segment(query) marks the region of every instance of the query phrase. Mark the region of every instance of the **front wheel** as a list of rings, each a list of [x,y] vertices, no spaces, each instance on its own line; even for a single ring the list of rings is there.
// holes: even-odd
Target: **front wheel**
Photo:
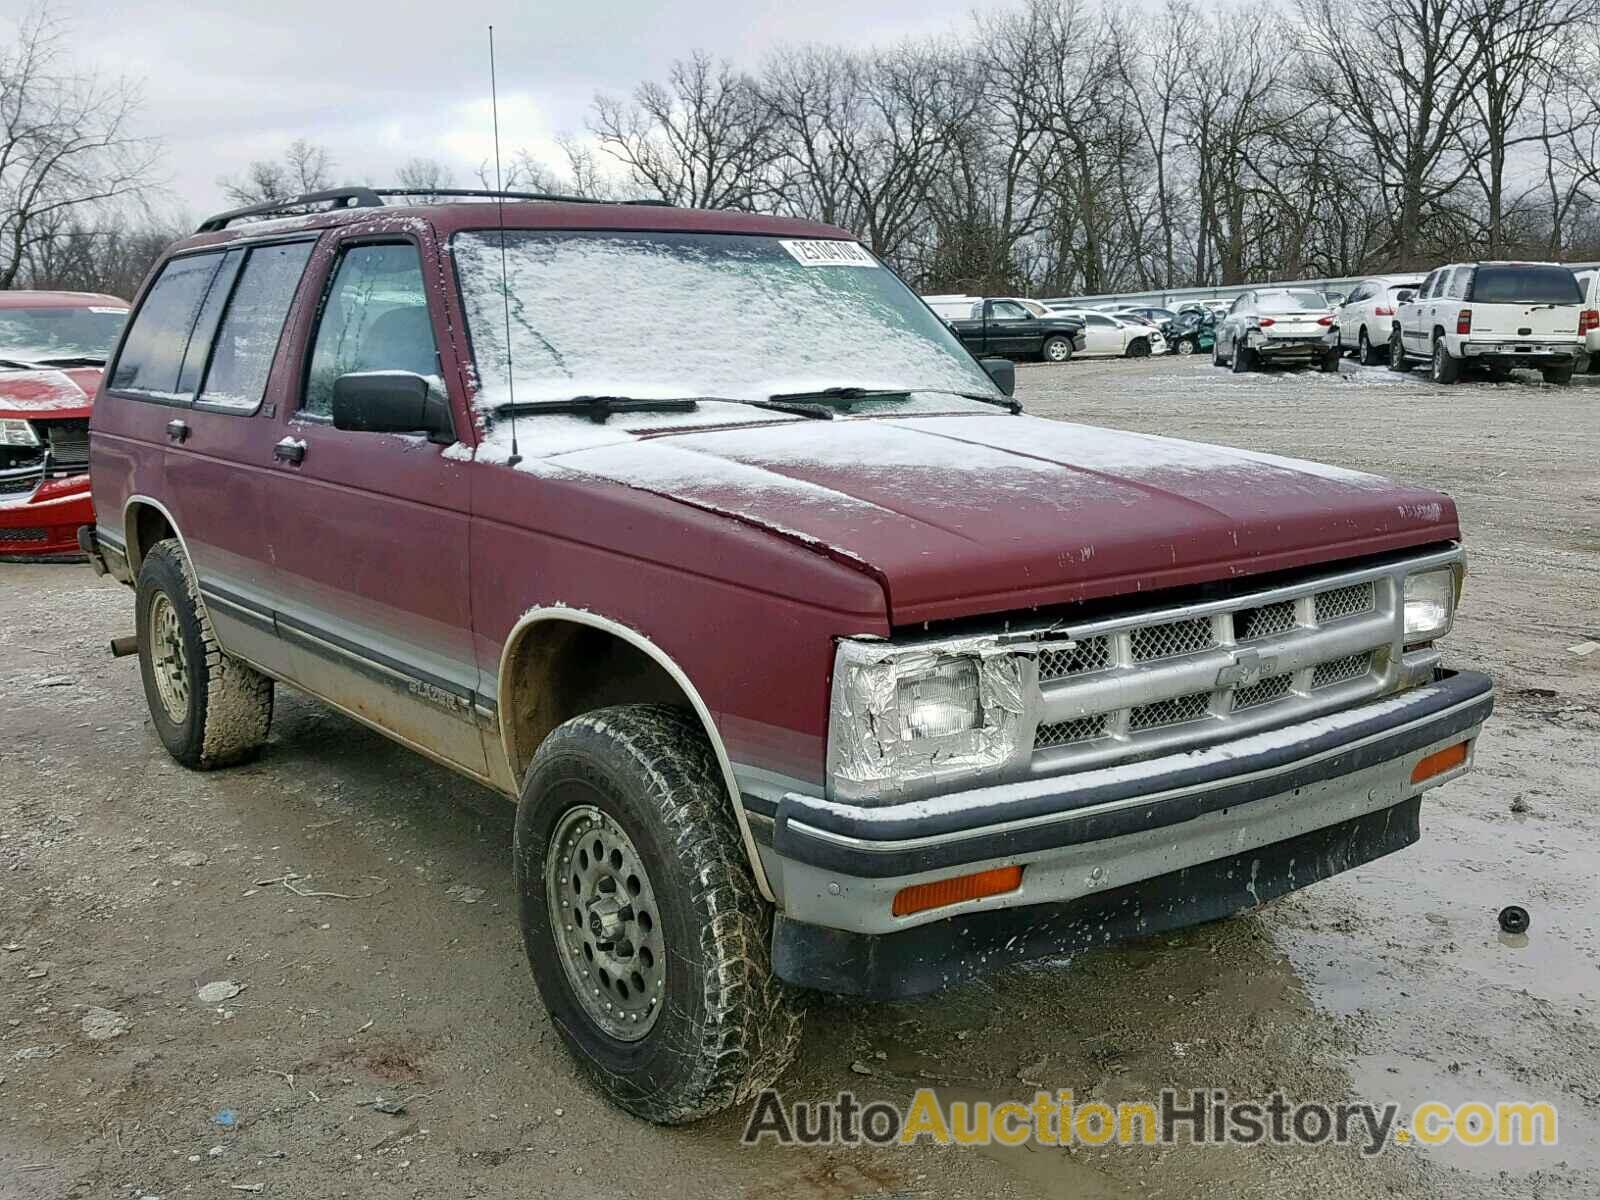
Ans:
[[[750,1098],[781,1075],[797,1050],[802,1019],[798,994],[774,976],[769,962],[773,913],[757,891],[731,817],[718,763],[699,725],[683,710],[657,705],[623,705],[599,710],[561,724],[541,745],[524,779],[514,835],[514,861],[525,947],[539,992],[565,1045],[613,1102],[635,1115],[664,1125],[690,1122]]]
[[[1151,346],[1149,341],[1143,338],[1133,340],[1127,348],[1126,353],[1128,357],[1137,358],[1149,356],[1151,352]]]
[[[273,707],[273,680],[225,653],[217,642],[180,542],[171,537],[156,543],[143,557],[136,585],[136,627],[141,675],[153,726],[171,757],[186,767],[205,770],[239,763],[255,754],[268,737]]]
[[[1181,356],[1192,356],[1195,352],[1196,348],[1192,339],[1186,338],[1182,338],[1177,343],[1174,352]]]
[[[1073,353],[1072,341],[1068,337],[1058,335],[1047,338],[1042,347],[1042,356],[1046,362],[1059,363],[1069,361]]]
[[[1410,372],[1411,366],[1405,354],[1399,329],[1397,325],[1392,332],[1389,344],[1389,359],[1388,364],[1389,370],[1398,373]]]

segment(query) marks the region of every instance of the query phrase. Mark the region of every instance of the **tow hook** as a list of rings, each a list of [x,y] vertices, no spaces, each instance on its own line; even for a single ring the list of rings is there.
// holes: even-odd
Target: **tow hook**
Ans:
[[[128,635],[111,639],[109,645],[111,655],[116,658],[131,656],[138,653],[138,639],[136,635]]]

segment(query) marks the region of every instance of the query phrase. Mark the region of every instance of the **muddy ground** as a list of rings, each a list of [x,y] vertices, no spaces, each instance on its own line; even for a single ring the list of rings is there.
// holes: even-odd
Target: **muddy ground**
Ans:
[[[929,1082],[951,1097],[1031,1097],[1034,1082],[1105,1100],[1139,1098],[1167,1085],[1327,1100],[1550,1099],[1561,1107],[1562,1146],[1538,1150],[1389,1150],[1372,1162],[1343,1149],[863,1150],[740,1148],[741,1112],[678,1131],[648,1127],[612,1111],[575,1075],[536,999],[517,938],[508,865],[511,824],[497,799],[281,688],[272,744],[256,765],[202,777],[170,764],[147,726],[135,663],[106,656],[107,638],[131,631],[131,594],[81,567],[0,565],[0,1198],[463,1196],[1046,1197],[1592,1197],[1600,1193],[1600,657],[1567,650],[1600,632],[1600,387],[1476,384],[1445,389],[1375,370],[1234,376],[1197,361],[1169,359],[1024,368],[1019,392],[1034,412],[1313,457],[1447,488],[1461,502],[1473,566],[1451,656],[1498,678],[1502,698],[1471,777],[1428,795],[1423,844],[1235,920],[973,983],[925,1002],[878,1006],[820,1000],[800,1060],[781,1085],[793,1099],[855,1091],[902,1101]],[[1499,936],[1494,913],[1514,901],[1533,913],[1526,939]],[[243,987],[235,997],[202,1004],[196,989],[226,979]],[[378,1097],[404,1102],[398,1116],[371,1107]]]

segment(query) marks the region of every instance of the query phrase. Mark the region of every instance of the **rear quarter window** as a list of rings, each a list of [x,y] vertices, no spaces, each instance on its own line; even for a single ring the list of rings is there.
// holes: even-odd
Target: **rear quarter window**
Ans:
[[[1471,289],[1470,300],[1479,303],[1535,304],[1580,304],[1583,298],[1576,279],[1570,270],[1561,266],[1517,265],[1483,265],[1477,268]]]
[[[110,385],[112,389],[142,394],[154,399],[186,402],[191,396],[180,391],[179,381],[192,336],[224,254],[220,252],[175,257],[166,264],[139,308],[119,354]]]

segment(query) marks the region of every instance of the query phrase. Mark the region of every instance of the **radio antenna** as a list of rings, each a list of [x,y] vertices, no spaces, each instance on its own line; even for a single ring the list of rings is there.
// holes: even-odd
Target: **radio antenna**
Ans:
[[[494,33],[492,23],[488,28],[495,165],[495,184],[501,266],[507,361],[506,365],[511,441],[511,451],[507,465],[514,467],[522,461],[518,446],[516,421],[517,413],[515,397],[511,323],[504,211],[505,199],[502,183],[494,41]]]

